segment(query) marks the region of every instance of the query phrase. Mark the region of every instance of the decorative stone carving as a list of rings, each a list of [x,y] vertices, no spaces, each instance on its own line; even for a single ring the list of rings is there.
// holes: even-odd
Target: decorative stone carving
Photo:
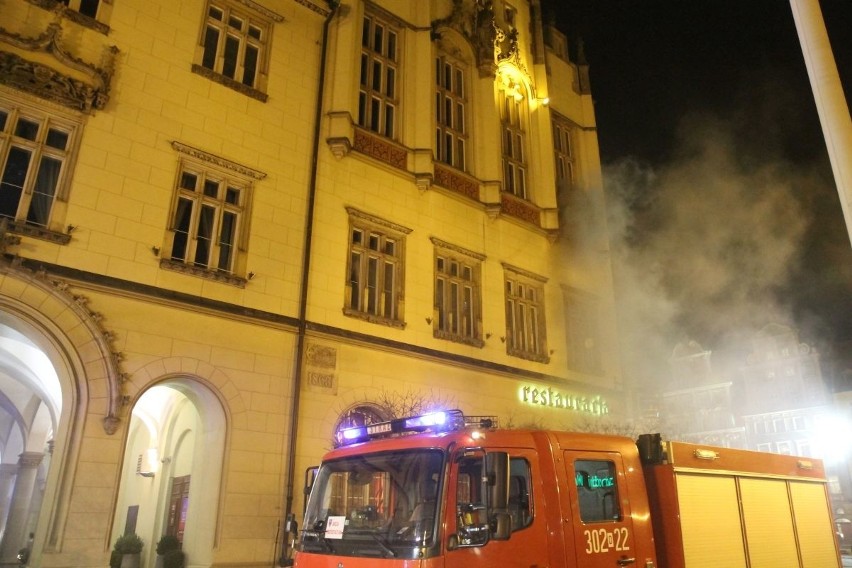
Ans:
[[[477,59],[477,66],[482,77],[494,76],[496,72],[495,43],[497,38],[498,28],[495,22],[492,0],[453,0],[453,6],[450,15],[444,18],[435,20],[431,23],[433,39],[440,36],[440,28],[448,27],[457,31],[471,44]]]
[[[355,132],[353,148],[362,153],[383,162],[400,169],[405,170],[406,166],[407,152],[402,148],[382,138],[368,134],[360,129],[356,129]]]
[[[479,201],[479,184],[475,181],[454,170],[442,166],[436,163],[434,166],[434,182],[435,184],[475,200]]]
[[[242,176],[252,178],[258,180],[263,180],[268,174],[248,167],[207,152],[173,140],[171,144],[174,150],[187,155],[198,160],[211,164],[220,168],[234,172]]]
[[[501,211],[506,214],[530,223],[536,226],[540,226],[540,210],[536,206],[529,202],[507,193],[503,193],[501,201]]]
[[[28,51],[48,53],[62,66],[81,72],[91,78],[91,84],[70,76],[50,67],[30,61],[10,52],[0,51],[0,82],[9,86],[84,112],[90,113],[94,109],[103,109],[109,98],[110,83],[114,72],[115,56],[119,50],[114,46],[105,47],[100,66],[82,60],[71,55],[61,46],[62,28],[60,22],[52,22],[40,36],[26,37],[0,28],[0,41]]]

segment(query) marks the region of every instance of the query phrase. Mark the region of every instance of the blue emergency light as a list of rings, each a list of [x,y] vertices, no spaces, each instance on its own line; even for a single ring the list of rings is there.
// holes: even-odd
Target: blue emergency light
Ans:
[[[426,414],[370,424],[365,426],[359,426],[342,429],[337,434],[338,445],[349,445],[371,439],[403,434],[429,431],[434,432],[443,432],[463,428],[466,424],[465,417],[460,410],[430,412]]]

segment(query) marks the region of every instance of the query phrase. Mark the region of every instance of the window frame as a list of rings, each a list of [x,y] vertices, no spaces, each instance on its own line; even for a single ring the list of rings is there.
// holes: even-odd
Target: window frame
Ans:
[[[542,363],[550,363],[547,345],[545,307],[545,284],[548,279],[504,263],[504,282],[506,329],[505,341],[508,355]],[[517,334],[515,322],[521,318],[522,334]],[[533,297],[529,297],[529,292],[533,292]]]
[[[29,153],[26,169],[15,209],[14,216],[4,215],[0,218],[8,219],[7,226],[9,231],[64,244],[70,241],[68,234],[63,231],[67,208],[67,201],[78,155],[84,122],[84,115],[67,111],[52,105],[36,105],[4,90],[0,94],[0,111],[4,116],[3,123],[0,127],[0,184],[5,184],[6,175],[10,153],[15,149]],[[38,194],[36,186],[40,178],[39,174],[45,158],[60,162],[59,170],[50,195],[50,206],[44,222],[34,222],[30,217],[33,200]],[[37,125],[37,131],[32,139],[13,131],[19,124],[21,119]],[[49,143],[48,136],[52,132],[65,135],[65,148],[59,148]]]
[[[267,94],[269,63],[275,24],[285,20],[282,16],[250,0],[206,0],[196,46],[196,53],[192,67],[192,71],[263,102],[267,100]],[[253,76],[250,82],[245,82],[248,65],[247,51],[248,47],[254,47],[256,55],[253,66]],[[228,51],[230,46],[229,39],[236,39],[236,51],[231,62]],[[210,29],[216,30],[215,47],[208,44]],[[239,29],[230,24],[235,21],[241,22]],[[212,15],[213,11],[221,13],[219,18]],[[253,36],[253,30],[257,30],[258,34]]]
[[[512,83],[511,89],[499,89],[499,107],[503,180],[503,191],[527,201],[531,201],[529,176],[528,147],[525,110],[523,101],[525,101],[524,88],[520,83]]]
[[[179,154],[172,194],[166,233],[161,251],[161,267],[212,279],[243,287],[246,282],[246,265],[255,183],[265,178],[266,174],[195,148],[173,141],[172,146]],[[209,211],[212,207],[216,213],[210,233],[216,236],[209,246],[206,263],[197,263],[199,232],[199,220],[205,208]],[[234,220],[229,267],[220,268],[222,246],[221,229],[226,214],[230,214]],[[191,202],[185,243],[182,253],[176,257],[180,220],[183,210],[180,202]],[[187,176],[194,176],[197,181],[194,189],[184,185]],[[206,191],[215,183],[218,188],[215,196]],[[235,188],[238,192],[236,203],[230,199]]]
[[[430,237],[434,247],[434,257],[433,268],[434,272],[433,337],[480,347],[484,346],[482,327],[482,289],[481,266],[486,256],[451,244],[434,237]],[[451,315],[464,310],[458,306],[466,298],[464,293],[456,295],[455,310],[451,292],[453,284],[458,288],[469,287],[470,309],[469,326],[460,325],[454,330],[455,323]],[[446,264],[454,264],[462,269],[455,276]],[[465,268],[469,271],[470,278],[465,278],[462,273]],[[469,328],[466,333],[463,327]],[[439,293],[439,288],[444,291]]]
[[[552,121],[552,127],[554,154],[554,171],[557,187],[564,185],[568,187],[573,187],[576,177],[576,164],[574,154],[574,129],[566,120],[554,117]],[[568,175],[565,174],[567,170]]]
[[[344,281],[344,315],[397,328],[405,328],[404,313],[405,267],[406,237],[412,230],[351,207],[346,207],[349,218],[348,226],[346,271]],[[392,282],[388,286],[387,273],[388,264],[394,267]],[[370,282],[374,283],[375,294],[371,304],[369,296]],[[370,261],[375,262],[375,278],[370,277]],[[365,238],[355,243],[354,236],[358,232]],[[376,248],[371,247],[370,240],[374,236],[376,240]],[[393,252],[388,252],[387,246],[389,242],[393,243]],[[358,267],[354,263],[357,254]],[[387,297],[389,291],[392,297]]]
[[[399,139],[402,114],[400,92],[402,85],[401,72],[402,26],[392,22],[388,18],[372,12],[368,12],[363,15],[361,34],[359,72],[359,84],[357,108],[357,125],[366,130],[395,141]],[[380,48],[376,49],[376,26],[381,26],[384,31]],[[388,92],[388,84],[391,77],[387,70],[392,70],[392,91]],[[377,83],[376,73],[377,65],[383,71]],[[393,46],[393,53],[389,53],[391,46]],[[391,124],[388,126],[389,115]]]
[[[435,58],[435,160],[464,172],[469,171],[469,140],[468,83],[469,67],[445,53],[438,53]]]

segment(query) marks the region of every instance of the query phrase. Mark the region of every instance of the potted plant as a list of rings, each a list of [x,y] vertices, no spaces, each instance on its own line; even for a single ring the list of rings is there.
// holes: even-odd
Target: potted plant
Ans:
[[[140,564],[140,554],[144,544],[143,540],[139,536],[134,533],[121,535],[115,542],[110,561],[111,568],[138,568]]]
[[[167,566],[182,566],[183,558],[183,552],[180,550],[181,544],[177,537],[173,535],[163,535],[157,543],[156,548],[157,557],[156,564],[156,568],[164,568]],[[171,560],[171,565],[166,561],[174,556],[175,552],[180,553],[180,564],[174,564],[175,560]]]
[[[179,549],[175,550],[171,550],[165,553],[163,557],[163,568],[184,568],[185,556],[184,552]]]

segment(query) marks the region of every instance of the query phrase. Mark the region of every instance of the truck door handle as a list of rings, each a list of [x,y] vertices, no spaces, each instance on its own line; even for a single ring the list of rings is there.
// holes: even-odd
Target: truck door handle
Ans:
[[[635,563],[635,557],[633,558],[623,557],[616,561],[619,566],[627,566],[627,565]]]

